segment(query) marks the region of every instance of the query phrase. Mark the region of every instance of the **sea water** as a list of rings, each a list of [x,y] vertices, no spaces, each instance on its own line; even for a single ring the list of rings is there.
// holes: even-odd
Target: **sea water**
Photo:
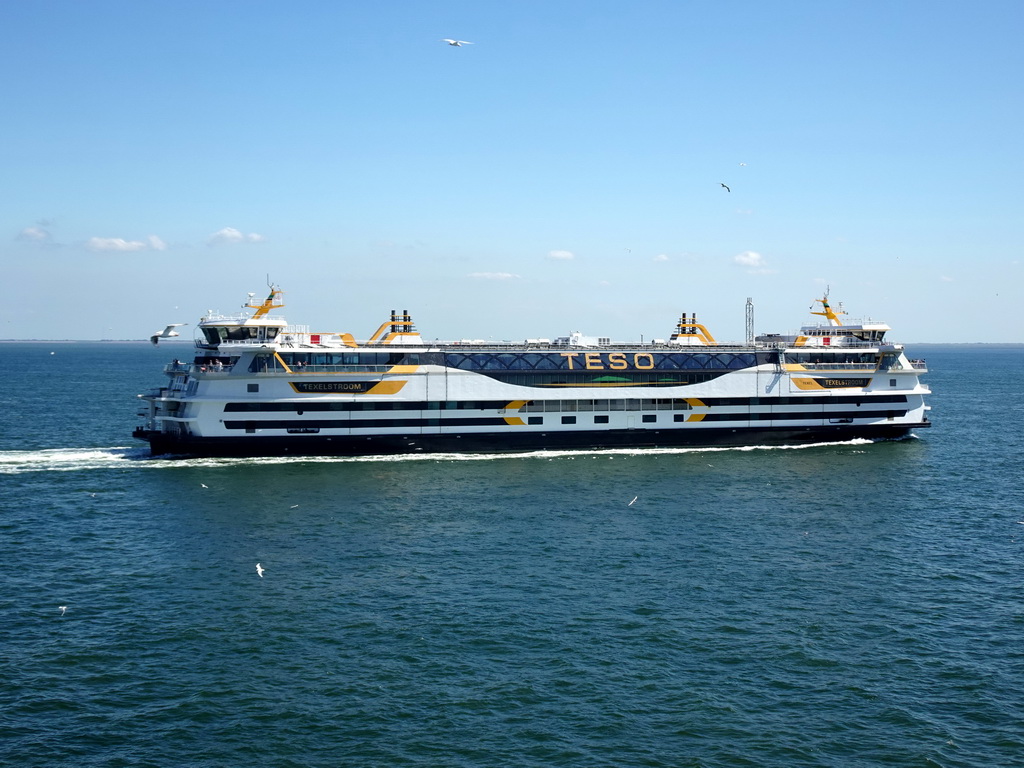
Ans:
[[[306,459],[153,459],[131,437],[139,393],[161,382],[161,366],[188,347],[106,343],[1,344],[0,408],[0,764],[16,766],[839,766],[1016,766],[1024,763],[1024,412],[1022,347],[941,346],[909,350],[929,360],[933,428],[896,443],[860,441],[796,448],[542,452],[521,455]]]

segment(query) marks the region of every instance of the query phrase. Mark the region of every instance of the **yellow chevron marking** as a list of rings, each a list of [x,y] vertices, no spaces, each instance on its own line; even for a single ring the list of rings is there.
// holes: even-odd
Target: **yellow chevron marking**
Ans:
[[[687,422],[698,422],[704,419],[706,414],[692,414],[687,417]]]
[[[390,374],[412,374],[418,372],[419,365],[395,365],[386,372]]]
[[[367,395],[391,395],[396,394],[405,386],[407,382],[403,380],[390,380],[379,382],[366,392]]]
[[[504,417],[505,421],[508,425],[526,425],[522,418],[518,417]]]
[[[705,403],[701,400],[697,398],[683,398],[687,403],[693,407],[707,407]]]
[[[812,378],[798,378],[794,377],[792,380],[794,385],[799,389],[804,391],[815,390],[821,390],[825,389],[818,381]]]

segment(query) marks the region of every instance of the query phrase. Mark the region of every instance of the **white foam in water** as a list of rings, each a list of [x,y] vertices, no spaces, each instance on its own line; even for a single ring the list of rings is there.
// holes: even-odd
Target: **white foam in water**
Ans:
[[[269,465],[303,463],[383,463],[431,461],[444,462],[569,458],[585,456],[627,456],[682,455],[694,453],[793,450],[838,446],[868,445],[875,441],[866,439],[793,445],[765,445],[733,447],[617,448],[581,450],[542,450],[514,453],[426,453],[360,456],[297,456],[234,458],[152,458],[145,447],[74,448],[27,451],[0,451],[0,475],[44,471],[71,471],[110,468],[163,469],[207,467],[227,467],[237,465]]]
[[[134,447],[113,447],[109,448],[80,448],[48,449],[32,451],[0,451],[0,474],[7,474],[37,471],[65,471],[102,468],[116,464],[124,464],[145,457],[148,453],[147,449]]]

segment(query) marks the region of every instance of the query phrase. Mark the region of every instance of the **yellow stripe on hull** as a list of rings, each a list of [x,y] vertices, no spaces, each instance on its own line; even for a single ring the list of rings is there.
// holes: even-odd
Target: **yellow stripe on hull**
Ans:
[[[364,394],[368,395],[390,395],[397,394],[408,382],[404,380],[396,381],[382,381],[375,385]]]

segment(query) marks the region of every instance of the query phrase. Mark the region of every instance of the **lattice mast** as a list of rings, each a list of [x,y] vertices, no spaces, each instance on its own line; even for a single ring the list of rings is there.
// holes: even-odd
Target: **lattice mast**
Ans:
[[[748,297],[746,301],[746,344],[751,346],[754,342],[754,311],[752,298]]]

